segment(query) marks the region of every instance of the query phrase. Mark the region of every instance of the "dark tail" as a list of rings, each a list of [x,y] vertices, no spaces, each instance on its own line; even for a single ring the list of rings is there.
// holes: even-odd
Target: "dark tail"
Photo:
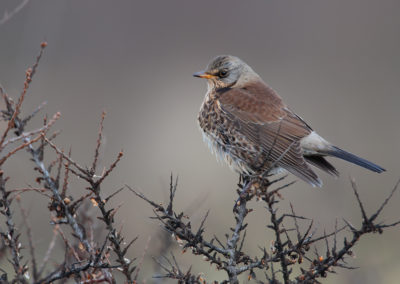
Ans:
[[[370,170],[374,172],[380,173],[386,170],[379,166],[371,162],[357,156],[332,145],[332,150],[325,152],[329,155],[342,159],[360,166]]]
[[[323,156],[313,155],[309,155],[311,156],[304,156],[307,162],[315,166],[333,176],[338,177],[339,175],[339,173],[334,166],[327,161]]]

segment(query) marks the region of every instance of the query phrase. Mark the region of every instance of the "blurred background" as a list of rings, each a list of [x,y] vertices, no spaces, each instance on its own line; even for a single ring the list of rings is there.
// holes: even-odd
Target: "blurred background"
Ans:
[[[322,189],[315,189],[300,181],[284,192],[283,211],[291,201],[297,214],[313,218],[321,233],[332,230],[337,219],[345,218],[359,226],[361,218],[350,186],[349,175],[355,178],[368,212],[373,212],[393,187],[400,176],[399,164],[400,150],[400,2],[395,0],[281,1],[177,1],[39,0],[32,0],[15,16],[0,26],[0,82],[11,96],[16,97],[22,89],[25,69],[33,63],[41,41],[46,40],[49,44],[25,102],[25,112],[29,113],[43,101],[47,101],[46,113],[62,112],[62,117],[55,127],[63,131],[56,141],[60,147],[72,148],[72,156],[83,165],[90,165],[102,110],[106,110],[105,143],[101,157],[104,167],[111,163],[121,148],[125,156],[103,190],[110,193],[127,184],[156,200],[167,201],[170,172],[180,176],[175,208],[186,212],[193,220],[195,228],[209,208],[206,234],[223,237],[233,223],[232,211],[238,175],[224,165],[218,164],[203,142],[196,120],[198,111],[206,90],[206,82],[192,77],[193,73],[204,68],[210,59],[219,54],[233,54],[243,59],[282,96],[288,105],[324,137],[339,146],[386,168],[387,172],[379,175],[339,160],[330,159],[342,174],[338,180],[318,171],[325,185]],[[349,263],[360,268],[354,271],[340,270],[323,283],[399,283],[399,227],[380,234],[365,237],[354,250],[356,258]],[[126,190],[116,198],[115,204],[124,203],[117,216],[127,236],[140,236],[129,255],[140,258],[147,243],[149,247],[144,258],[140,281],[154,283],[152,276],[160,271],[150,256],[161,254],[167,234],[161,233],[157,222],[148,218],[153,210]],[[41,198],[32,193],[24,202],[29,210],[39,260],[43,256],[51,235],[47,222],[49,212],[42,209],[48,204]],[[261,204],[254,202],[250,206],[256,209],[250,216],[246,250],[253,255],[260,254],[258,246],[268,246],[274,236],[264,228],[268,223],[267,215]],[[205,274],[207,280],[220,280],[225,275],[189,252],[182,256],[175,244],[167,250],[174,250],[182,268]],[[20,171],[29,161],[23,153],[8,166],[12,185],[23,187],[32,183],[31,176]],[[385,222],[397,221],[400,216],[400,196],[396,195],[382,215]],[[0,4],[0,18],[6,10],[11,11],[22,1],[2,0]],[[72,187],[71,193],[85,189]],[[41,124],[39,118],[32,126]],[[286,181],[296,179],[291,175]]]

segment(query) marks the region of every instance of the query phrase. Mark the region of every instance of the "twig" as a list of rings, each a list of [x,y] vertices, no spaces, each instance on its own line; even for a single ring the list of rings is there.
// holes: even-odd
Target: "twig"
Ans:
[[[97,185],[100,185],[104,180],[114,169],[123,156],[123,151],[121,150],[118,154],[117,158],[116,159],[110,166],[101,176],[96,182]]]
[[[22,0],[22,2],[15,8],[11,12],[5,11],[2,18],[0,20],[0,26],[6,23],[7,22],[23,9],[29,2],[29,0]]]
[[[11,208],[11,200],[7,199],[10,193],[5,189],[6,180],[3,176],[3,171],[0,171],[0,183],[1,203],[2,207],[0,211],[6,218],[6,224],[7,232],[1,232],[0,235],[5,242],[6,245],[10,248],[12,256],[12,260],[10,262],[12,263],[16,276],[16,280],[20,283],[27,283],[24,275],[27,270],[26,266],[21,264],[22,258],[20,251],[22,246],[19,240],[20,235],[17,232],[13,219]]]
[[[149,236],[146,243],[143,253],[138,263],[138,264],[134,278],[134,281],[138,281],[137,280],[139,276],[139,273],[141,269],[144,259],[145,256],[148,250],[151,239],[151,236]]]
[[[38,277],[38,273],[36,261],[34,244],[33,243],[33,239],[32,230],[30,225],[28,221],[28,216],[26,210],[22,207],[21,203],[20,198],[16,198],[17,202],[20,208],[21,213],[23,221],[26,227],[29,249],[31,258],[33,279],[35,281],[37,281]]]
[[[44,50],[48,43],[42,42],[40,51],[33,66],[26,71],[26,78],[24,84],[23,92],[21,94],[15,107],[11,117],[9,120],[7,127],[3,133],[3,134],[0,141],[0,145],[3,145],[8,133],[14,126],[15,120],[20,111],[20,109],[24,100],[26,94],[36,70],[43,53]],[[5,97],[6,99],[6,95],[2,95]],[[22,130],[21,133],[23,132]]]
[[[57,153],[57,154],[61,155],[64,159],[68,161],[68,163],[76,167],[83,175],[84,176],[88,174],[88,171],[73,160],[68,156],[53,143],[47,138],[45,136],[44,138],[47,144],[49,144]]]
[[[103,129],[103,123],[107,112],[103,111],[102,114],[98,133],[98,137],[96,145],[94,157],[91,169],[90,170],[90,174],[93,176],[95,174],[98,160],[99,154],[99,150],[101,146],[102,141]]]
[[[36,142],[44,136],[44,135],[42,132],[40,135],[35,138],[31,140],[29,138],[29,140],[25,138],[26,142],[17,147],[8,153],[7,155],[0,159],[0,168],[4,163],[4,162],[18,151],[27,147]]]
[[[271,223],[270,227],[272,228],[275,233],[275,245],[280,262],[282,270],[283,279],[285,284],[289,284],[290,283],[289,276],[290,274],[288,268],[288,264],[286,260],[286,256],[283,242],[281,238],[281,231],[280,227],[282,220],[282,219],[279,220],[277,216],[276,211],[277,210],[273,208],[275,201],[274,195],[270,197],[266,198],[266,200],[268,207],[269,212],[271,217],[270,218]]]
[[[60,112],[57,112],[47,124],[40,128],[29,132],[25,132],[18,136],[7,140],[2,144],[1,149],[5,148],[7,145],[24,139],[28,137],[30,137],[37,134],[38,133],[44,133],[60,118],[61,114]]]
[[[236,266],[237,265],[236,260],[237,244],[240,238],[240,232],[243,231],[246,226],[243,225],[244,219],[248,212],[246,207],[248,195],[248,192],[243,198],[240,193],[239,204],[234,213],[235,215],[236,225],[231,237],[227,240],[227,251],[229,255],[227,268],[228,272],[229,282],[233,284],[239,283],[237,276],[239,272]],[[250,188],[253,182],[249,180],[244,184],[242,192],[247,192]]]
[[[55,246],[59,228],[58,229],[59,225],[55,225],[55,226],[53,229],[53,235],[48,247],[48,248],[40,266],[38,274],[39,278],[43,272],[49,259],[52,252]]]

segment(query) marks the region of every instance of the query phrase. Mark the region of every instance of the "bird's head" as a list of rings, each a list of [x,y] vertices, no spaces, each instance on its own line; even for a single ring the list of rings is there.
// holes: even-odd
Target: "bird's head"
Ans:
[[[215,58],[209,63],[204,71],[196,72],[193,76],[207,79],[210,89],[217,89],[231,87],[238,87],[238,85],[258,76],[247,64],[240,59],[234,56],[228,55],[220,55]]]

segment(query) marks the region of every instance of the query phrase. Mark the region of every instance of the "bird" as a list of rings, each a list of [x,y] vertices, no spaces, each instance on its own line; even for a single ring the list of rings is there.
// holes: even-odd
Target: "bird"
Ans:
[[[383,173],[385,169],[367,160],[341,149],[323,138],[315,131],[298,115],[289,108],[278,94],[264,82],[262,78],[248,65],[237,57],[229,55],[221,55],[214,58],[207,66],[205,70],[193,74],[193,76],[206,79],[208,87],[198,115],[198,121],[204,140],[219,159],[223,160],[234,170],[247,176],[252,175],[276,174],[287,171],[314,187],[320,187],[324,184],[311,166],[311,165],[333,176],[339,176],[339,171],[325,158],[329,156],[339,158],[377,173]]]

